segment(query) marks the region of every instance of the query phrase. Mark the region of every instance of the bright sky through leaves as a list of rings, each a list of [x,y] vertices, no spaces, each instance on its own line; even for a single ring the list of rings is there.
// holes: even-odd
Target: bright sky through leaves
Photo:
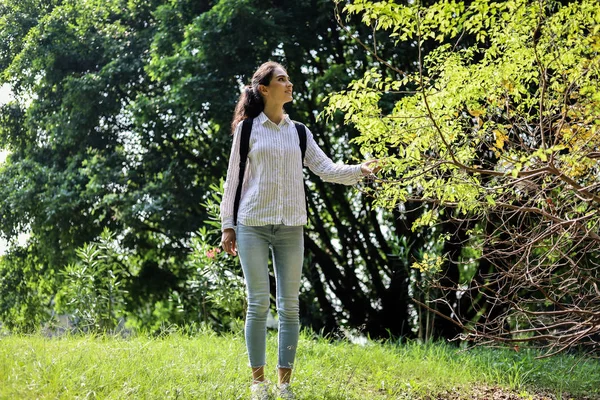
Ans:
[[[0,86],[0,105],[4,104],[9,101],[11,93],[8,85],[4,85]],[[6,158],[8,153],[0,148],[0,164],[4,162]]]
[[[9,101],[10,95],[10,90],[8,85],[4,85],[0,86],[0,105],[5,103]],[[2,164],[5,160],[8,154],[8,152],[4,150],[0,149],[0,164]],[[5,241],[0,239],[0,255],[3,254],[6,249],[6,245]]]

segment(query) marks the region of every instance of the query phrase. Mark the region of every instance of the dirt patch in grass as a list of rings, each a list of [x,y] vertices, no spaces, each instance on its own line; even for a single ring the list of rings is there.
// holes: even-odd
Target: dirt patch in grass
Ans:
[[[427,400],[596,400],[600,399],[599,395],[585,396],[573,396],[563,392],[559,395],[551,393],[546,393],[542,391],[522,390],[524,391],[513,391],[505,388],[485,386],[477,386],[472,388],[467,392],[461,389],[453,389],[442,392],[433,397],[428,397]]]

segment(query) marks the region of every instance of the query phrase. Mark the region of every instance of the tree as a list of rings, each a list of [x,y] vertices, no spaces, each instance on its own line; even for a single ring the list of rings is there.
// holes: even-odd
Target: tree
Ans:
[[[208,216],[202,205],[212,193],[210,187],[224,175],[230,145],[229,124],[239,88],[262,60],[275,59],[285,63],[296,86],[296,101],[289,110],[292,117],[306,122],[318,136],[321,146],[335,159],[353,160],[363,156],[347,141],[357,133],[351,129],[340,131],[340,119],[325,120],[315,118],[326,93],[342,87],[377,61],[357,47],[350,35],[336,24],[334,4],[327,1],[219,1],[137,2],[121,0],[76,2],[52,1],[40,3],[9,0],[2,3],[0,59],[1,82],[10,82],[17,100],[3,107],[1,115],[0,146],[13,152],[0,172],[2,202],[0,228],[8,239],[23,231],[32,232],[28,248],[39,256],[34,261],[43,274],[28,276],[31,286],[50,286],[42,302],[47,305],[63,282],[57,272],[76,260],[76,248],[96,241],[105,227],[115,234],[122,246],[140,256],[126,274],[129,312],[143,320],[152,317],[155,305],[169,300],[173,291],[184,290],[191,270],[184,265],[194,237]],[[387,254],[399,253],[402,246],[390,232],[405,234],[408,230],[403,221],[386,228],[375,210],[353,190],[325,184],[311,177],[308,183],[312,225],[306,230],[308,283],[302,297],[302,318],[307,325],[330,332],[345,324],[375,336],[411,334],[406,305],[397,293],[408,293],[406,256],[394,259]],[[410,66],[410,45],[405,56],[393,50],[385,56]],[[355,22],[350,25],[364,41],[372,32]],[[18,272],[18,262],[0,267],[3,277]],[[20,308],[18,304],[6,302],[6,309]],[[6,279],[2,291],[13,290]],[[421,247],[417,238],[411,252]]]
[[[332,3],[325,1],[282,1],[275,6],[262,2],[249,1],[243,2],[223,1],[197,18],[189,20],[179,6],[165,6],[161,11],[165,26],[150,68],[157,72],[156,78],[176,92],[193,92],[197,98],[206,98],[206,112],[221,130],[212,138],[225,148],[229,149],[229,140],[223,142],[240,84],[247,83],[257,65],[269,58],[284,62],[295,85],[295,101],[289,111],[293,118],[306,122],[317,135],[320,145],[335,158],[351,160],[360,154],[357,147],[348,145],[348,140],[356,134],[354,130],[340,131],[339,118],[328,121],[315,117],[326,92],[344,85],[375,61],[370,56],[360,51],[347,32],[338,26]],[[305,236],[307,251],[306,277],[310,280],[302,297],[301,318],[318,331],[333,332],[343,325],[358,328],[375,337],[411,335],[407,306],[402,295],[408,292],[407,266],[404,258],[387,257],[401,247],[387,227],[382,228],[378,210],[371,208],[367,199],[357,197],[355,192],[341,186],[327,185],[312,176],[307,183],[309,190],[308,202],[311,222]],[[213,168],[220,174],[225,170],[226,157],[214,160]],[[401,222],[392,227],[401,235],[407,231],[406,225]],[[394,50],[388,54],[390,58],[410,64]],[[168,30],[173,21],[178,21],[180,28]],[[363,30],[358,35],[364,39],[371,32]],[[310,30],[305,24],[310,20]]]
[[[153,12],[160,2],[136,3],[123,1],[62,2],[32,3],[6,1],[2,6],[3,46],[1,50],[2,82],[10,83],[16,100],[2,107],[0,134],[0,147],[9,149],[11,154],[0,175],[2,185],[1,224],[2,234],[9,239],[26,230],[32,234],[28,246],[37,256],[36,264],[41,273],[30,277],[29,286],[51,286],[54,293],[61,284],[60,275],[55,273],[75,260],[75,249],[99,237],[104,227],[118,233],[121,245],[142,255],[141,268],[133,268],[128,286],[133,299],[130,303],[139,316],[147,310],[152,315],[153,302],[168,298],[169,291],[186,278],[178,267],[188,251],[187,240],[199,228],[206,216],[199,201],[212,179],[193,163],[205,158],[202,153],[193,153],[199,138],[186,131],[167,130],[173,110],[153,108],[149,100],[166,89],[153,83],[145,69],[155,30]],[[3,274],[9,274],[19,263],[3,264]],[[22,308],[21,304],[7,303],[3,308]],[[51,293],[45,300],[48,307],[52,299]],[[13,287],[3,287],[3,292],[10,292]]]
[[[419,72],[411,74],[396,70],[396,76],[387,78],[375,69],[350,85],[349,89],[329,98],[329,112],[344,110],[346,122],[353,124],[362,134],[353,141],[385,160],[385,175],[376,191],[377,204],[391,208],[410,200],[422,202],[427,210],[413,226],[435,226],[445,221],[459,221],[465,230],[454,239],[467,243],[480,266],[473,275],[440,279],[440,297],[428,306],[460,326],[466,339],[509,342],[531,341],[548,347],[549,354],[580,344],[597,345],[600,327],[598,245],[600,171],[598,161],[600,138],[600,68],[600,7],[597,1],[584,1],[562,5],[553,2],[499,1],[478,0],[466,5],[461,2],[440,2],[428,7],[402,6],[386,2],[355,1],[345,7],[346,13],[359,13],[367,25],[389,33],[400,42],[409,41],[419,49]],[[392,111],[384,114],[379,105],[383,93],[404,92]],[[470,297],[477,316],[465,318],[458,303]],[[439,268],[447,254],[429,254],[434,263],[417,262],[416,266]],[[465,34],[476,38],[476,44],[462,47],[461,40]],[[427,52],[423,44],[434,41],[444,43]],[[451,259],[469,266],[464,254],[453,255]]]

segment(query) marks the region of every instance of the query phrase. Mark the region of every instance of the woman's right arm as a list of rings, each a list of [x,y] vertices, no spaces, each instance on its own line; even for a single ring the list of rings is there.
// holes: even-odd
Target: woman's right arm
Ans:
[[[234,133],[226,179],[224,186],[224,192],[220,207],[221,226],[222,234],[221,244],[225,252],[231,255],[235,256],[237,252],[236,234],[234,228],[234,203],[237,187],[239,182],[240,142],[241,129],[242,123],[239,123]]]
[[[220,206],[221,229],[223,233],[227,229],[233,230],[234,226],[234,204],[235,196],[239,180],[239,170],[240,156],[239,152],[240,148],[240,138],[242,122],[239,123],[234,133],[233,138],[226,179],[224,186],[224,192]]]

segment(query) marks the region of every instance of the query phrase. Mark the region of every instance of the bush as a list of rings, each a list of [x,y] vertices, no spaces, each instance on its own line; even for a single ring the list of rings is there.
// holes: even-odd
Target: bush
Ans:
[[[64,284],[56,295],[55,310],[59,313],[68,314],[74,327],[78,330],[85,331],[108,331],[113,330],[117,327],[119,320],[125,316],[127,301],[127,292],[124,288],[123,277],[128,273],[128,269],[120,252],[119,246],[114,234],[105,228],[97,242],[87,243],[75,251],[80,261],[68,265],[61,273],[64,277]]]

